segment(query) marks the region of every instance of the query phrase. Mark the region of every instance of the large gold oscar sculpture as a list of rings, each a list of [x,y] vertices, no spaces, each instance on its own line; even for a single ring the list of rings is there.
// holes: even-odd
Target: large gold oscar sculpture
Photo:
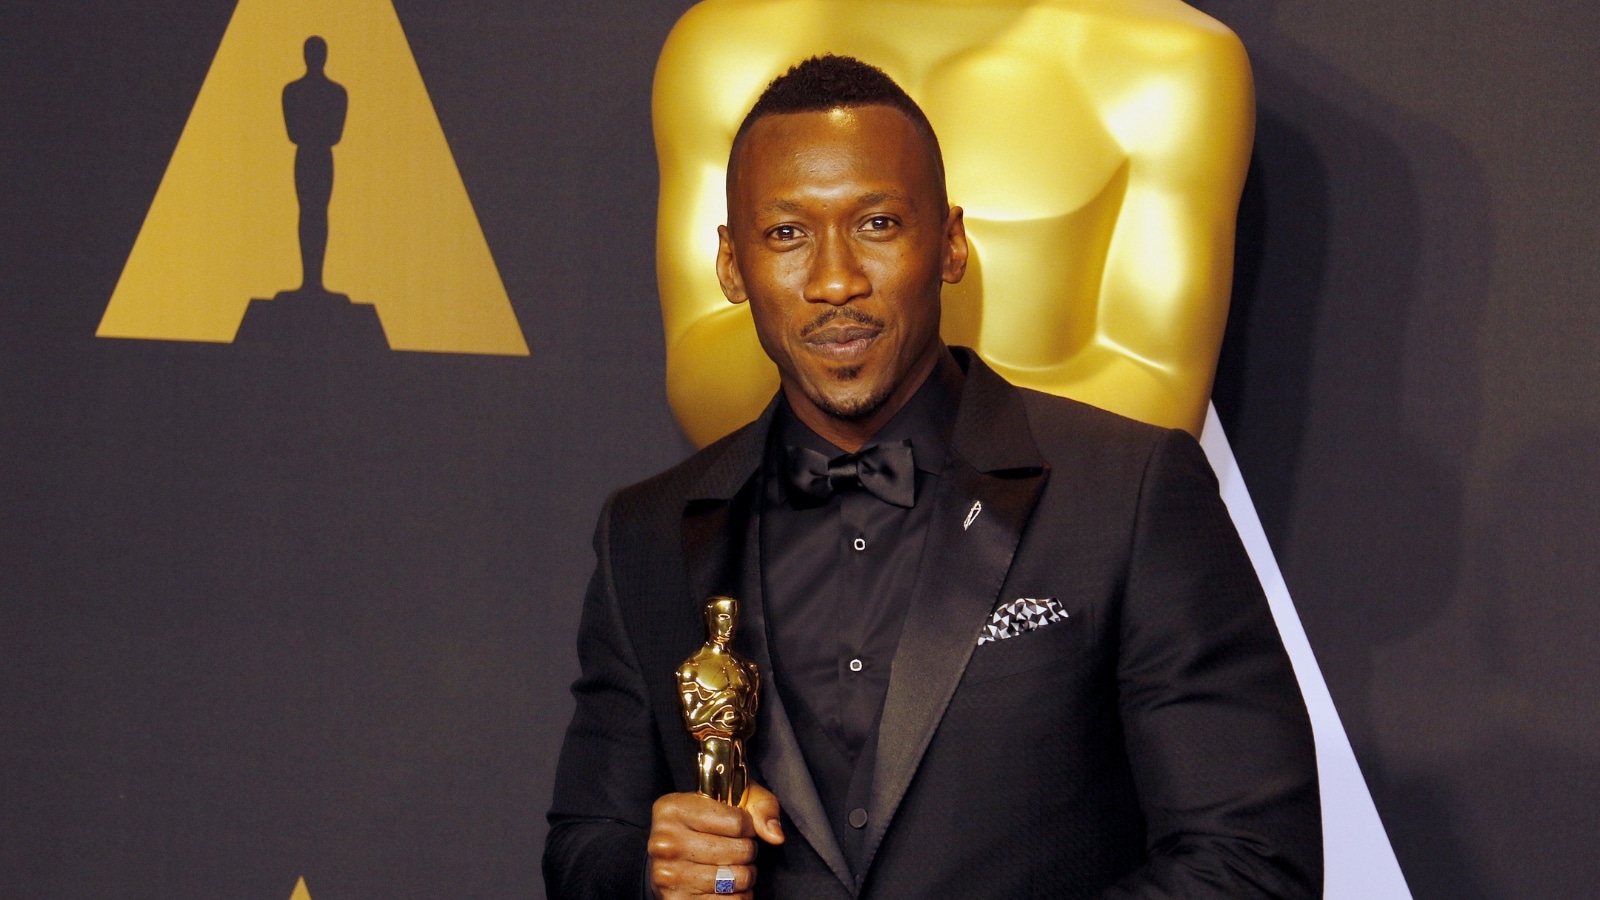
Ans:
[[[738,623],[738,603],[732,597],[714,596],[707,600],[704,612],[708,636],[706,643],[679,667],[677,677],[683,717],[691,736],[699,742],[697,786],[699,794],[736,807],[743,802],[748,779],[744,743],[754,734],[761,679],[756,665],[732,652],[729,646]]]
[[[1200,433],[1227,314],[1236,210],[1251,149],[1254,109],[1250,67],[1241,43],[1225,26],[1175,0],[705,0],[679,20],[660,55],[654,90],[654,122],[660,168],[657,263],[666,337],[668,400],[690,438],[702,446],[756,417],[777,388],[777,372],[758,345],[748,307],[725,301],[714,272],[718,224],[725,221],[724,176],[730,144],[739,122],[769,81],[803,58],[829,52],[857,57],[887,71],[923,106],[943,144],[951,203],[963,207],[972,256],[964,281],[945,289],[942,333],[948,343],[970,346],[1013,383],[1071,397],[1139,419]]]

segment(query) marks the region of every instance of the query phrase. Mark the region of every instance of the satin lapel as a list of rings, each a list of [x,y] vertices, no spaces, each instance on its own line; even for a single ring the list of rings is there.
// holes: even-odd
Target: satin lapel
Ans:
[[[735,649],[755,660],[763,676],[757,734],[753,742],[754,778],[782,799],[784,812],[848,891],[853,890],[851,873],[823,808],[773,678],[760,565],[760,498],[764,496],[764,481],[759,469],[772,410],[771,406],[743,440],[729,449],[726,465],[715,466],[686,509],[682,526],[682,544],[691,601],[697,611],[706,598],[715,594],[733,595],[742,602],[741,623],[735,636]],[[689,747],[691,760],[696,752],[684,728],[676,727],[671,731]],[[694,790],[692,772],[686,772],[688,789]],[[674,783],[685,783],[675,771]]]
[[[681,662],[707,639],[702,610],[705,600],[712,595],[731,593],[725,574],[733,558],[733,548],[728,531],[733,501],[712,502],[698,501],[690,505],[682,520],[680,535],[687,582],[680,608],[683,614],[672,617],[673,632],[653,634],[652,641],[674,648],[675,657],[655,660],[650,676],[670,676]],[[687,764],[673,764],[671,774],[676,792],[696,791],[695,764],[697,745],[687,732],[681,717],[680,701],[673,681],[671,689],[659,692],[656,697],[657,713],[663,743],[669,760],[686,758]],[[669,624],[661,621],[657,626],[664,628]]]
[[[771,405],[763,416],[707,451],[717,454],[689,490],[680,525],[680,544],[686,581],[677,591],[665,584],[662,589],[672,596],[673,617],[654,623],[660,632],[652,635],[650,644],[673,648],[674,659],[658,658],[651,665],[657,669],[646,677],[671,677],[677,666],[707,639],[702,611],[705,600],[714,594],[738,594],[740,557],[737,544],[748,516],[749,498],[761,458],[772,410]],[[684,728],[675,687],[656,695],[656,713],[668,759],[688,759],[687,765],[674,765],[671,774],[676,791],[695,791],[694,760],[698,749]]]
[[[975,359],[968,365],[968,383],[956,432],[956,455],[941,475],[915,587],[891,671],[890,683],[880,724],[868,829],[861,873],[863,880],[960,680],[983,627],[992,612],[1027,523],[1048,478],[1048,467],[1033,448],[1019,394]]]
[[[697,612],[706,599],[714,595],[734,593],[738,573],[732,569],[737,557],[730,528],[733,523],[736,500],[714,503],[698,502],[685,514],[682,527],[682,544],[689,584],[687,590]]]
[[[681,545],[691,599],[697,612],[708,597],[720,593],[733,593],[738,589],[742,575],[732,567],[738,564],[736,540],[742,539],[754,498],[759,496],[759,472],[771,419],[775,409],[775,400],[760,417],[705,452],[720,451],[689,491],[681,525]]]

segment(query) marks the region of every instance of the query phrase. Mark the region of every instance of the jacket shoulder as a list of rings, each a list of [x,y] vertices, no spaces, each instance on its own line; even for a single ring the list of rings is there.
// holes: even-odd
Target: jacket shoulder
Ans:
[[[1058,478],[1065,478],[1084,485],[1126,484],[1139,492],[1153,471],[1182,474],[1182,478],[1195,478],[1216,490],[1218,481],[1198,441],[1186,431],[1149,424],[1071,399],[1020,388],[1035,444]]]
[[[1077,452],[1147,455],[1164,440],[1192,438],[1185,432],[1146,423],[1079,401],[1018,386],[1027,413],[1030,429],[1042,453],[1049,459],[1055,453],[1070,449]]]
[[[686,503],[700,495],[710,477],[716,474],[726,474],[727,467],[754,469],[752,461],[746,458],[752,441],[759,442],[767,424],[764,418],[750,423],[689,456],[671,467],[646,479],[617,489],[607,501],[607,507],[613,520],[619,522],[642,517],[648,519],[665,514],[670,515],[674,520],[682,514]],[[733,474],[748,476],[748,472]]]

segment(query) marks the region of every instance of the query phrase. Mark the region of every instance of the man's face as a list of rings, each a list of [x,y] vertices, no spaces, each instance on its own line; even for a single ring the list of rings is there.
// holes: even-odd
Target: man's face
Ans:
[[[960,208],[946,210],[932,147],[903,113],[885,105],[768,116],[756,121],[745,135],[729,185],[729,224],[719,230],[718,275],[730,301],[750,303],[760,344],[777,365],[790,404],[809,405],[838,420],[863,420],[887,404],[902,405],[915,387],[907,376],[928,372],[942,345],[938,338],[941,284],[958,282],[965,270],[967,250]]]

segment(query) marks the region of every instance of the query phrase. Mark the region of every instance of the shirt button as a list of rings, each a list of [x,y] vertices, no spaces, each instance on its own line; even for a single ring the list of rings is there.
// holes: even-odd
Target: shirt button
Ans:
[[[864,828],[868,820],[868,815],[866,810],[862,808],[857,808],[850,811],[848,818],[849,823],[853,828],[858,829]]]
[[[850,671],[855,672],[859,672],[863,670],[864,665],[862,660],[858,658],[850,660],[849,665],[848,663]]]
[[[865,551],[867,544],[863,537],[857,537],[853,542],[854,549],[858,551]]]

